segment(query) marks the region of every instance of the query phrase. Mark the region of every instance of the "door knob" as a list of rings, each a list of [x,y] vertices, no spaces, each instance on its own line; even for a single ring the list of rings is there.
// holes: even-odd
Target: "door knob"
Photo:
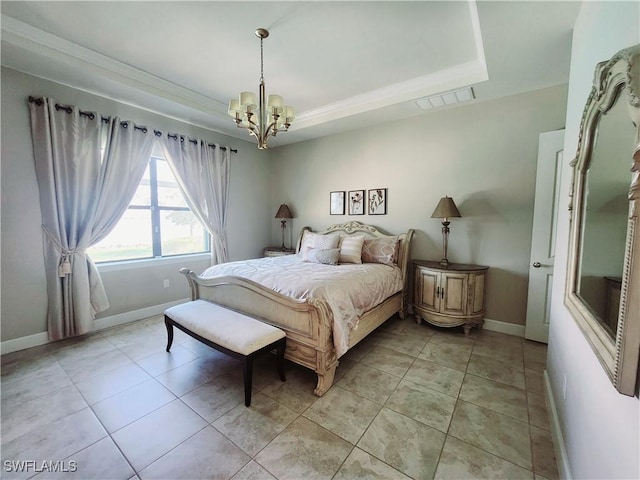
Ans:
[[[543,265],[539,262],[534,262],[533,265],[534,268],[539,268]]]

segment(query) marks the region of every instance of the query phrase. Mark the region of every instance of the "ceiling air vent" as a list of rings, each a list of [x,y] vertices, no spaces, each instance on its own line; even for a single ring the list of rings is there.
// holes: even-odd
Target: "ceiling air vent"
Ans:
[[[444,93],[423,98],[416,101],[416,105],[423,110],[427,110],[447,105],[452,105],[469,101],[475,98],[472,87],[467,87],[465,88]]]

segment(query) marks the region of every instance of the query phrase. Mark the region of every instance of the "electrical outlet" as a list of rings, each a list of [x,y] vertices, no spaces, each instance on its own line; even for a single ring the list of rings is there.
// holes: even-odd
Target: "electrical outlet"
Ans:
[[[164,288],[168,288],[170,286],[170,282],[169,279],[165,279],[163,282],[163,286]]]

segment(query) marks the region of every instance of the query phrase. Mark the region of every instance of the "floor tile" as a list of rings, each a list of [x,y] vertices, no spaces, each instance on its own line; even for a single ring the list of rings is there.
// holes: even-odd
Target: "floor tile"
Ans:
[[[65,459],[63,465],[67,471],[51,472],[44,472],[35,476],[33,480],[57,479],[88,480],[86,479],[99,480],[129,480],[135,473],[131,467],[110,437],[107,437],[76,453]]]
[[[394,333],[389,333],[384,335],[379,341],[377,345],[385,348],[409,355],[413,357],[417,357],[428,341],[428,337],[399,335]]]
[[[121,351],[133,360],[139,360],[153,354],[162,352],[166,353],[166,337],[159,334],[148,328],[149,332],[141,338],[137,338],[133,341],[119,347]]]
[[[47,357],[46,363],[39,368],[34,370],[27,369],[17,370],[13,372],[21,371],[26,373],[21,375],[17,374],[11,375],[7,377],[3,376],[0,392],[2,405],[3,409],[21,405],[37,398],[48,395],[57,390],[73,385],[73,383],[66,373],[58,363],[50,357]]]
[[[454,437],[448,436],[443,449],[435,476],[435,480],[485,479],[498,480],[534,479],[532,472],[459,440]]]
[[[466,344],[444,343],[433,342],[433,339],[427,343],[418,357],[422,359],[431,361],[447,367],[462,371],[466,371],[473,346],[469,343]]]
[[[113,439],[127,459],[138,472],[205,427],[208,423],[190,409],[178,399],[128,425],[111,435]]]
[[[494,335],[475,342],[473,350],[473,354],[487,357],[513,365],[523,366],[523,348],[520,338],[507,335],[498,336]],[[482,333],[486,336],[488,333]]]
[[[546,369],[547,351],[547,345],[541,343],[525,340],[523,344],[524,362],[526,368],[542,372]]]
[[[356,446],[380,459],[392,467],[413,478],[432,478],[435,472],[438,459],[446,436],[435,429],[386,408],[383,408]]]
[[[85,358],[82,362],[66,364],[63,367],[70,379],[75,382],[80,382],[89,378],[106,373],[126,365],[130,365],[134,362],[118,349],[108,351],[95,356]]]
[[[64,366],[70,364],[84,361],[89,358],[115,350],[116,347],[99,334],[94,334],[87,336],[73,339],[75,341],[69,345],[52,350],[51,356],[57,360],[60,365]]]
[[[264,469],[264,468],[254,461],[251,461],[241,469],[237,474],[233,476],[231,480],[277,480],[271,474]]]
[[[261,390],[261,392],[276,400],[281,404],[296,412],[301,413],[319,399],[313,392],[317,383],[317,375],[309,369],[298,366],[286,370],[286,382],[282,382],[278,379],[275,379]]]
[[[151,379],[151,376],[138,366],[138,365],[131,363],[97,376],[93,376],[81,382],[76,383],[76,387],[90,405],[106,399],[141,383]]]
[[[549,431],[531,425],[531,436],[533,459],[533,468],[535,473],[541,475],[550,480],[557,480],[559,476],[553,442]]]
[[[464,373],[438,364],[433,362],[418,358],[406,374],[404,379],[427,387],[453,397],[457,397],[464,377]]]
[[[400,381],[400,378],[381,371],[372,367],[360,363],[343,376],[336,384],[337,385],[356,394],[379,404],[383,404],[388,398]]]
[[[526,368],[525,371],[525,378],[526,388],[527,392],[532,392],[540,395],[544,395],[545,393],[543,377],[543,372]]]
[[[529,470],[532,469],[531,447],[529,425],[515,419],[469,403],[459,399],[454,413],[449,431],[450,435]]]
[[[468,402],[517,419],[526,422],[528,421],[527,400],[525,391],[505,384],[473,375],[466,375],[459,396],[459,398]]]
[[[243,402],[216,420],[212,425],[249,455],[253,457],[282,431],[297,417],[299,414],[263,394],[257,392],[252,398],[251,407],[246,407]]]
[[[385,406],[386,407],[420,422],[435,428],[443,433],[447,433],[456,402],[456,398],[447,395],[415,383],[404,380],[402,380],[395,391],[391,395]]]
[[[19,460],[32,460],[39,461],[64,459],[106,437],[107,433],[93,413],[88,407],[77,412],[55,421],[6,443],[2,447],[2,455],[3,465],[6,460],[12,461]],[[3,478],[25,478],[33,476],[33,472],[8,475],[3,474]]]
[[[195,360],[156,376],[156,379],[160,382],[176,395],[181,396],[208,382],[217,377],[225,374],[228,370],[212,368],[205,358],[198,358]]]
[[[178,345],[173,345],[170,352],[166,352],[164,348],[160,351],[136,360],[136,363],[152,376],[156,376],[195,360],[198,355],[187,349]]]
[[[530,424],[546,430],[550,430],[550,426],[548,413],[544,396],[530,392],[528,392],[527,395],[529,418]]]
[[[279,480],[320,479],[331,479],[352,450],[353,445],[305,418],[299,417],[256,456],[255,460]]]
[[[511,364],[488,357],[472,354],[469,362],[467,373],[488,379],[494,380],[524,390],[525,388],[525,381],[524,370],[521,363]]]
[[[170,402],[177,398],[173,394],[154,379],[150,379],[118,394],[108,398],[93,405],[93,409],[95,414],[105,427],[108,432],[112,433]]]
[[[402,377],[414,362],[415,358],[380,346],[375,346],[359,361],[364,364],[365,364],[387,373],[397,376]]]
[[[213,380],[198,387],[181,397],[182,401],[210,423],[214,421],[240,404],[244,405],[244,386],[241,380],[229,375],[222,375]]]
[[[39,397],[25,403],[2,409],[2,445],[30,432],[38,430],[55,421],[83,409],[89,406],[74,386],[68,386],[44,396]]]
[[[334,386],[321,398],[305,411],[303,415],[319,425],[336,434],[355,445],[359,439],[381,409],[381,405],[368,400],[338,386]]]
[[[386,480],[392,479],[397,480],[410,480],[410,478],[387,464],[358,448],[354,448],[349,456],[333,478],[333,480],[351,480],[355,479]]]
[[[191,437],[141,471],[139,475],[142,480],[149,479],[201,479],[212,478],[227,479],[231,477],[249,462],[250,458],[213,427],[208,426]]]

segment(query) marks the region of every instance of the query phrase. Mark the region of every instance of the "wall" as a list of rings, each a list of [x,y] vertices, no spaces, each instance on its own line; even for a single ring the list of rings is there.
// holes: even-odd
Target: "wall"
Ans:
[[[452,218],[448,257],[452,262],[490,265],[487,281],[487,318],[524,326],[525,321],[538,140],[539,133],[564,128],[566,85],[551,88],[492,101],[461,106],[363,130],[353,131],[278,148],[272,152],[272,210],[285,201],[294,210],[296,230],[305,225],[318,229],[349,220],[357,220],[375,225],[393,234],[416,228],[412,258],[439,260],[442,256],[441,221],[429,218],[439,199],[446,195],[453,197],[463,218]],[[329,216],[329,191],[388,188],[388,210],[385,216]],[[279,242],[279,228],[272,228],[272,243]]]
[[[547,369],[551,390],[551,398],[557,412],[557,420],[564,442],[565,457],[559,459],[566,477],[602,479],[625,478],[640,478],[639,456],[640,448],[639,416],[640,404],[638,398],[620,395],[614,389],[577,325],[563,304],[569,229],[568,212],[561,208],[559,215],[553,296],[552,302]],[[565,136],[565,158],[570,159],[576,152],[579,128],[583,109],[591,87],[595,66],[598,62],[608,59],[618,51],[640,42],[640,5],[636,2],[584,2],[574,29]],[[561,190],[562,198],[567,198],[570,181],[570,169],[565,169]]]
[[[229,252],[232,260],[261,256],[261,249],[268,243],[270,223],[273,214],[264,199],[269,197],[269,170],[268,156],[257,150],[254,144],[226,136],[104,98],[96,96],[8,69],[2,68],[2,130],[1,187],[2,220],[1,243],[2,325],[1,340],[4,341],[46,332],[46,290],[44,272],[40,209],[31,140],[27,103],[28,96],[48,96],[62,103],[76,105],[82,109],[97,111],[105,115],[113,115],[161,130],[175,132],[232,146],[240,151],[232,156],[228,225]],[[181,261],[160,265],[156,262],[142,262],[136,269],[116,270],[109,268],[103,271],[103,279],[112,307],[99,316],[106,317],[186,298],[189,294],[186,281],[177,271],[184,266],[200,272],[210,264],[206,258],[195,261]],[[170,279],[170,288],[163,288],[163,279]]]

